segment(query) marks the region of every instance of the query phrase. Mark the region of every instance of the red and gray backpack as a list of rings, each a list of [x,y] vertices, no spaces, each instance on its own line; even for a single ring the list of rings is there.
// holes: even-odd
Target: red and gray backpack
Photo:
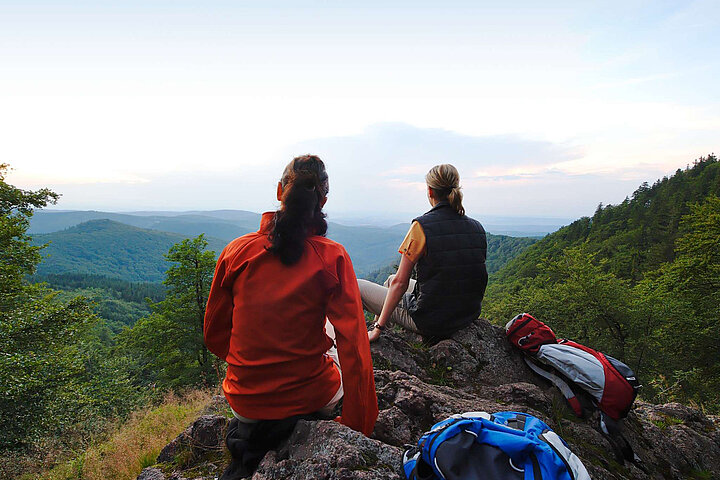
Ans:
[[[526,361],[531,369],[549,380],[561,389],[577,416],[583,416],[582,408],[571,387],[577,387],[591,395],[597,408],[615,420],[626,417],[637,395],[640,385],[633,371],[621,361],[585,346],[569,340],[557,339],[554,333],[548,326],[525,312],[512,319],[506,326],[506,338],[517,348],[526,354]]]
[[[577,395],[578,390],[589,394],[592,406],[600,410],[600,426],[602,431],[615,441],[623,440],[620,449],[624,458],[633,461],[638,461],[621,432],[621,426],[618,422],[627,416],[641,386],[633,371],[624,363],[608,355],[572,341],[556,338],[555,334],[547,325],[524,312],[506,323],[506,337],[512,345],[522,351],[526,362],[531,369],[554,384],[562,393],[575,413],[584,418],[585,410]]]

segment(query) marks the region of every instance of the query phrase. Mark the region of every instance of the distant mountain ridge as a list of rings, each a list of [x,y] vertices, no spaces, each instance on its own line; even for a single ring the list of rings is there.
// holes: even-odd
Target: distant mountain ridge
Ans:
[[[208,211],[152,211],[118,212],[59,210],[41,210],[36,212],[28,233],[52,233],[89,220],[104,218],[144,228],[150,228],[186,234],[184,224],[202,221],[221,230],[213,235],[219,238],[236,238],[236,232],[246,232],[256,230],[261,215],[250,211],[225,209]],[[488,232],[497,235],[540,238],[570,223],[573,219],[549,217],[508,217],[493,215],[472,216],[481,221]],[[408,220],[416,215],[410,214],[394,217],[395,221],[388,220],[389,216],[375,215],[339,217],[332,215],[328,218],[330,225],[339,225],[349,227],[374,228],[392,228],[398,225],[406,225]]]
[[[154,214],[142,215],[92,211],[55,212],[49,211],[38,211],[32,219],[29,232],[39,239],[44,235],[52,235],[90,221],[106,220],[138,228],[181,235],[183,237],[193,237],[203,233],[208,237],[216,240],[211,246],[218,254],[228,242],[247,233],[258,231],[261,215],[253,212],[230,210],[221,210],[198,213],[192,212],[185,212],[176,215],[162,216]],[[329,222],[328,237],[344,245],[350,254],[358,274],[362,274],[388,264],[395,258],[397,249],[407,230],[407,225],[400,225],[388,228],[376,227],[352,227]],[[120,277],[130,281],[151,281],[143,279],[124,276]],[[78,249],[63,252],[66,254],[82,254]],[[89,272],[83,269],[82,273],[92,273],[109,274],[101,272]],[[44,273],[65,273],[58,270]],[[157,261],[164,262],[162,254]]]
[[[230,240],[249,232],[257,230],[261,216],[256,213],[244,211],[232,211],[184,212],[177,214],[158,212],[119,213],[96,211],[64,211],[58,212],[41,210],[34,214],[28,233],[33,234],[41,234],[57,232],[91,220],[105,219],[137,227],[194,236],[204,233],[209,236]]]
[[[137,282],[161,282],[168,265],[163,256],[171,245],[184,239],[204,233],[210,244],[209,248],[218,254],[230,240],[257,230],[260,222],[260,215],[252,212],[229,210],[207,212],[185,212],[175,215],[162,216],[150,211],[147,215],[125,214],[93,211],[65,212],[40,211],[33,217],[30,230],[36,244],[51,243],[43,252],[48,256],[39,267],[38,274],[79,273],[101,275]],[[328,237],[342,244],[350,255],[357,275],[362,277],[397,262],[397,249],[408,230],[409,224],[386,227],[348,226],[329,222]],[[527,238],[488,235],[488,269],[493,272],[536,240]]]

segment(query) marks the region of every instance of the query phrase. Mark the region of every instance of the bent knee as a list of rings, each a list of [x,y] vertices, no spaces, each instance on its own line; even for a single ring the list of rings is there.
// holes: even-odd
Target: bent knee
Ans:
[[[363,299],[367,298],[368,294],[372,290],[373,286],[377,286],[374,283],[364,279],[357,279],[359,291],[360,291],[360,294]]]

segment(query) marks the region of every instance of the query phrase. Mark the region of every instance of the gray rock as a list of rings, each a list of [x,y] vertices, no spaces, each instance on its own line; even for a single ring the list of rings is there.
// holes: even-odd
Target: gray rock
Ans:
[[[384,444],[379,441],[370,439],[333,421],[310,422],[300,421],[292,435],[278,451],[266,455],[252,479],[257,480],[330,480],[373,479],[382,480],[401,479],[400,472],[401,452],[398,448]]]
[[[184,441],[186,437],[185,436],[185,432],[181,434],[173,440],[162,449],[156,460],[157,463],[168,463],[173,462],[185,445]]]
[[[550,412],[553,407],[553,399],[561,397],[555,394],[554,390],[545,390],[535,384],[524,382],[519,382],[499,386],[494,388],[488,388],[482,395],[495,399],[498,403],[509,404],[516,403],[532,408],[537,411],[546,412]]]
[[[143,469],[139,476],[138,475],[137,480],[166,480],[166,477],[162,471],[157,468],[149,467],[144,469]]]
[[[707,472],[714,476],[704,478],[720,478],[720,431],[712,420],[703,415],[699,410],[677,403],[654,405],[642,402],[638,402],[627,422],[628,436],[638,452],[654,470],[665,472],[667,478],[686,478],[694,474],[697,478],[703,478],[701,474]]]
[[[429,361],[428,359],[427,348],[423,346],[421,337],[406,331],[401,333],[388,330],[380,336],[379,340],[371,344],[371,352],[375,369],[390,370],[400,370],[422,378],[426,377],[426,367]]]
[[[229,421],[227,417],[216,415],[203,415],[192,425],[190,433],[191,445],[194,451],[201,452],[205,452],[211,450],[222,450],[224,443],[224,434]]]
[[[456,390],[451,387],[427,384],[416,377],[399,371],[392,372],[376,371],[375,376],[380,413],[372,437],[392,445],[401,446],[405,444],[414,444],[420,436],[434,424],[455,413],[475,411],[525,410],[540,417],[540,413],[519,403],[501,404],[478,395]]]
[[[176,458],[181,452],[189,450],[192,456],[200,457],[209,452],[222,452],[224,447],[224,440],[225,430],[229,421],[229,418],[219,415],[203,415],[196,420],[193,424],[171,442],[162,449],[157,459],[157,463],[169,463],[174,462]]]
[[[443,340],[432,346],[424,345],[419,336],[409,332],[388,330],[371,347],[375,369],[400,370],[415,376],[428,383],[449,385],[461,390],[472,391],[489,386],[495,386],[524,381],[533,375],[518,352],[514,351],[505,338],[503,330],[484,321],[480,320],[453,335],[451,339]]]
[[[467,352],[467,356],[462,356],[460,362],[452,360],[450,364],[457,373],[460,381],[455,384],[461,388],[463,384],[470,383],[475,389],[490,386],[496,386],[519,382],[529,382],[536,377],[525,363],[520,353],[513,349],[505,337],[504,329],[492,325],[484,320],[478,320],[468,327],[456,333],[450,341],[456,342]]]

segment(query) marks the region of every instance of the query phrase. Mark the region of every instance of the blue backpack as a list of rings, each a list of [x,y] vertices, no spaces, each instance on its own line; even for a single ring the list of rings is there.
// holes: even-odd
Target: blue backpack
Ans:
[[[403,467],[406,478],[410,480],[466,480],[481,479],[504,480],[590,480],[590,476],[579,458],[570,451],[566,443],[542,421],[528,414],[513,412],[499,412],[492,415],[484,412],[469,412],[454,415],[436,424],[419,439],[417,446],[406,450],[403,457]]]

